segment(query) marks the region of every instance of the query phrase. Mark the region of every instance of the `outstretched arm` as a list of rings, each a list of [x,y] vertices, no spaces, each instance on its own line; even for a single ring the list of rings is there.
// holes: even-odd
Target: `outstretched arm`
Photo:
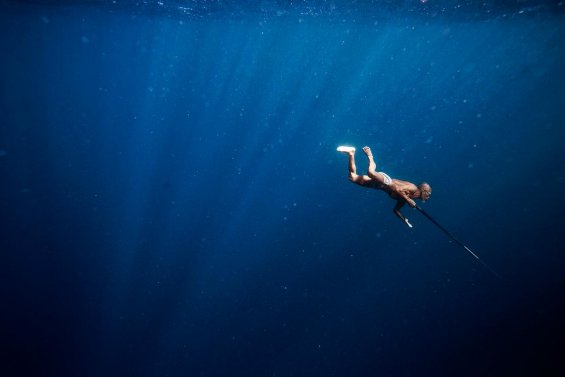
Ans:
[[[415,201],[408,196],[404,191],[396,191],[399,196],[407,203],[408,203],[413,209],[416,205]]]
[[[412,226],[408,220],[400,211],[400,209],[404,206],[405,202],[403,199],[399,199],[396,204],[393,210],[396,216],[398,216],[408,227],[412,228]]]

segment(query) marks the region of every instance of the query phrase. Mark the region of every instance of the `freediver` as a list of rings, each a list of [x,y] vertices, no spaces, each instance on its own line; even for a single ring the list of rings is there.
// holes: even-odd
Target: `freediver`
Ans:
[[[368,146],[362,148],[368,159],[368,175],[358,175],[356,170],[355,159],[355,148],[347,146],[339,146],[336,151],[349,155],[349,180],[354,183],[364,187],[376,189],[384,191],[393,199],[397,201],[393,211],[408,227],[413,228],[409,221],[400,211],[406,202],[415,209],[416,205],[414,199],[419,199],[425,202],[431,197],[432,190],[430,185],[424,181],[417,186],[411,182],[393,179],[385,173],[376,171],[376,165],[371,150]]]

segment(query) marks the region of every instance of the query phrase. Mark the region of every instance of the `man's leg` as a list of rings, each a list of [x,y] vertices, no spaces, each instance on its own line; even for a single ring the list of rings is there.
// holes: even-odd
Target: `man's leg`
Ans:
[[[379,181],[380,183],[384,183],[384,177],[376,172],[376,164],[373,157],[371,149],[367,146],[363,147],[364,152],[367,156],[369,164],[368,169],[368,176],[373,179]]]
[[[349,160],[349,180],[353,182],[356,182],[359,178],[356,171],[355,156],[355,149],[354,149],[347,152]]]
[[[371,182],[371,178],[366,175],[358,175],[356,170],[355,157],[355,147],[350,147],[340,146],[337,150],[348,155],[349,176],[349,180],[354,183],[364,186]]]

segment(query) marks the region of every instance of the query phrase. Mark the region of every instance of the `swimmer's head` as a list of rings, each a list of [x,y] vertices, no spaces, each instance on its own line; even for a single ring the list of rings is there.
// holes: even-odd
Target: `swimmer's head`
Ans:
[[[422,182],[418,187],[418,188],[420,192],[420,197],[422,200],[424,202],[430,199],[432,192],[431,186],[427,183],[426,182]]]

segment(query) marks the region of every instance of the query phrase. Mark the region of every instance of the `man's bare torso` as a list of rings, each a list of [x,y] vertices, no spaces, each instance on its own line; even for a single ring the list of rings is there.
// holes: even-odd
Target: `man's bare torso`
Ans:
[[[413,198],[417,197],[418,187],[414,184],[410,182],[396,179],[392,179],[392,184],[388,185],[378,182],[372,182],[371,187],[385,191],[391,198],[396,199],[400,199],[399,192],[404,192],[408,197]]]

